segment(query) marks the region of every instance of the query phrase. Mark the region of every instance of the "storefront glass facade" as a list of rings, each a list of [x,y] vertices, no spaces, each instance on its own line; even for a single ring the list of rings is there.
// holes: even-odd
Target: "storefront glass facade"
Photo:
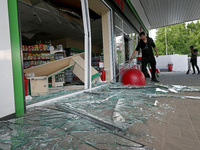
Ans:
[[[120,18],[118,14],[115,13],[114,16],[114,20],[115,38],[115,59],[116,75],[120,70],[123,66],[124,66],[126,62],[128,62],[132,54],[137,42],[136,37],[136,32],[131,28],[127,24],[124,20]]]

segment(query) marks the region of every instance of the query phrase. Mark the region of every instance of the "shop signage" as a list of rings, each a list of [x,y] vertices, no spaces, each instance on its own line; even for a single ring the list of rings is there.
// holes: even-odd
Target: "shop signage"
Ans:
[[[119,7],[123,10],[124,10],[124,0],[114,0]]]

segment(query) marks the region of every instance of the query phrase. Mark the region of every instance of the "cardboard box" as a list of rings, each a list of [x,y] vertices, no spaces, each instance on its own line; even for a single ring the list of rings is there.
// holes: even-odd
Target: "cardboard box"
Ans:
[[[44,77],[35,77],[30,80],[31,86],[31,96],[38,96],[45,95],[49,93],[48,82],[48,78]]]

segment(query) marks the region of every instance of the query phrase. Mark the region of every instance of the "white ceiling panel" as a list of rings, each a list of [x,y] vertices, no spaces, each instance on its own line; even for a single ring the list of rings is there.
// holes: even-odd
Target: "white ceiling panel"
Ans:
[[[151,29],[159,28],[160,27],[167,26],[180,23],[196,20],[200,19],[200,0],[138,0],[131,0],[132,5],[134,6],[140,17],[144,23],[148,20]],[[139,6],[138,2],[139,1],[140,5]]]

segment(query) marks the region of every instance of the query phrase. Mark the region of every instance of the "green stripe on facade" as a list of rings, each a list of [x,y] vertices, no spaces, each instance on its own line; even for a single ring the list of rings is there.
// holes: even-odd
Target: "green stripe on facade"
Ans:
[[[97,77],[101,75],[99,73],[95,73],[97,74],[92,75],[92,80]]]
[[[145,31],[146,31],[147,34],[148,32],[148,31],[142,21],[137,12],[130,1],[131,0],[126,0],[127,4],[128,4],[132,11],[133,12],[140,23]]]
[[[13,72],[14,90],[15,102],[15,106],[16,116],[20,116],[24,114],[24,98],[22,74],[22,69],[21,58],[20,47],[19,30],[18,17],[17,0],[8,0],[8,10],[9,16],[10,32],[11,46],[12,58]]]
[[[73,67],[75,65],[72,65],[68,66],[68,67],[63,69],[56,73],[49,76],[47,77],[49,78],[59,74],[68,69]]]

